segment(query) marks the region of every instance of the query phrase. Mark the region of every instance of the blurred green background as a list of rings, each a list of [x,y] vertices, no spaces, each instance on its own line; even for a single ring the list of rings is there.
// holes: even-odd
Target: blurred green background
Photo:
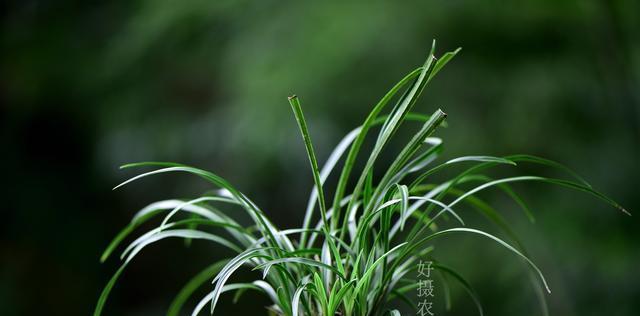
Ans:
[[[637,215],[640,210],[640,2],[632,0],[573,1],[316,1],[23,1],[1,2],[0,119],[4,203],[0,228],[0,315],[90,315],[100,292],[117,265],[117,258],[100,265],[100,252],[138,209],[157,199],[196,196],[209,188],[200,180],[185,176],[166,176],[147,180],[113,192],[112,187],[132,174],[116,169],[122,163],[146,160],[175,161],[198,166],[221,174],[261,205],[281,228],[299,225],[312,182],[305,153],[286,97],[293,93],[300,95],[321,162],[345,133],[362,122],[371,107],[397,80],[424,60],[434,37],[438,39],[438,54],[463,46],[463,50],[427,88],[415,110],[429,114],[439,107],[449,114],[449,127],[437,132],[445,141],[446,155],[531,153],[565,163]],[[536,263],[542,268],[554,293],[548,296],[551,315],[640,315],[640,285],[637,217],[628,217],[586,195],[540,184],[515,185],[538,217],[532,225],[514,205],[493,191],[480,195],[496,203],[515,226]],[[148,249],[126,271],[107,305],[106,315],[161,315],[188,277],[224,254],[200,242],[186,249],[180,241],[168,241]],[[488,315],[541,315],[523,263],[498,246],[477,238],[455,237],[437,244],[437,255],[468,277],[479,293]],[[266,299],[251,294],[241,304],[222,303],[220,314],[265,314]],[[439,315],[472,315],[474,306],[461,289],[453,288],[453,310]],[[471,223],[495,233],[496,228],[480,220]],[[541,171],[524,165],[516,174]]]

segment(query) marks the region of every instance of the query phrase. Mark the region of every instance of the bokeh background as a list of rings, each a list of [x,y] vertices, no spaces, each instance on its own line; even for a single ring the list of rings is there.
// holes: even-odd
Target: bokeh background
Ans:
[[[101,290],[118,265],[117,258],[100,265],[100,252],[138,209],[158,199],[196,196],[209,188],[203,181],[183,175],[152,178],[114,192],[110,189],[133,173],[117,170],[122,163],[146,160],[175,161],[199,166],[224,176],[261,205],[280,227],[293,227],[301,223],[306,196],[313,185],[305,154],[286,96],[295,93],[300,95],[321,162],[345,133],[362,122],[371,107],[397,80],[424,60],[434,37],[438,39],[438,54],[462,46],[463,50],[428,87],[415,109],[428,114],[439,107],[449,114],[449,127],[438,132],[446,144],[445,157],[473,154],[531,153],[569,164],[595,186],[635,213],[640,212],[640,2],[632,0],[573,1],[316,1],[45,1],[25,0],[0,3],[0,116],[3,208],[0,224],[0,315],[89,315]],[[554,293],[547,296],[552,315],[636,315],[640,314],[639,235],[637,217],[628,217],[587,195],[540,184],[515,185],[538,217],[531,225],[515,206],[495,191],[480,195],[500,206],[547,277]],[[225,253],[197,241],[186,249],[181,241],[167,241],[149,248],[130,265],[108,302],[105,315],[161,315],[188,277]],[[438,244],[436,254],[467,277],[479,292],[488,315],[541,315],[523,263],[500,247],[479,238],[454,237]],[[241,304],[223,303],[219,314],[265,315],[266,300],[251,293]],[[453,310],[439,315],[471,315],[474,307],[462,290],[453,288]],[[556,174],[524,165],[514,174]],[[496,228],[478,218],[470,223],[496,233]]]

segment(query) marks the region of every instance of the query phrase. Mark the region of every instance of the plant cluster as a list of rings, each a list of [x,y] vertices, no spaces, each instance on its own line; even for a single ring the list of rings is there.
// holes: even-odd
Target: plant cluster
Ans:
[[[115,188],[148,176],[179,172],[195,175],[211,183],[216,191],[188,200],[167,200],[154,203],[139,211],[107,248],[101,258],[104,262],[125,239],[142,224],[164,215],[158,226],[129,243],[120,256],[123,262],[100,296],[94,315],[100,315],[111,289],[125,268],[145,247],[167,238],[207,240],[233,250],[235,256],[214,263],[192,278],[169,306],[168,316],[176,316],[196,290],[208,284],[213,288],[192,310],[192,315],[198,315],[204,308],[213,314],[223,292],[234,292],[237,300],[247,289],[262,292],[274,303],[269,309],[277,315],[333,315],[360,316],[389,314],[400,315],[398,311],[389,308],[389,302],[400,300],[415,307],[412,297],[416,286],[413,272],[419,260],[432,260],[443,281],[459,283],[471,296],[482,316],[482,308],[474,291],[461,275],[433,257],[433,240],[452,234],[466,234],[484,237],[504,247],[528,264],[544,302],[543,290],[550,291],[541,271],[529,258],[505,219],[489,204],[475,195],[480,191],[495,187],[514,199],[532,220],[534,216],[509,184],[526,181],[550,183],[586,192],[626,212],[616,202],[596,191],[585,181],[563,165],[543,158],[521,154],[502,157],[484,156],[466,156],[434,164],[442,149],[442,140],[431,135],[445,122],[446,114],[439,109],[429,116],[413,113],[412,109],[425,87],[456,54],[459,49],[435,58],[435,41],[426,62],[400,80],[373,108],[362,125],[345,136],[320,169],[298,97],[289,98],[308,156],[315,185],[309,198],[302,226],[295,229],[279,230],[260,207],[226,180],[211,172],[175,163],[146,162],[126,165],[121,168],[152,167],[156,169],[131,178]],[[567,180],[530,175],[493,179],[486,174],[490,169],[502,166],[514,166],[520,163],[533,163],[560,170],[567,175]],[[402,124],[410,121],[422,124],[389,165],[379,167],[380,156]],[[509,238],[509,242],[481,230],[466,227],[458,208],[463,205],[478,212],[496,224]],[[252,283],[229,283],[235,272],[245,268],[261,271],[260,277]],[[234,220],[234,213],[220,210],[220,205],[230,205],[232,210],[246,212],[252,219],[252,225],[244,226]],[[432,175],[456,166],[464,166],[462,171],[445,181],[436,181]],[[339,172],[331,200],[325,192],[326,181],[332,172]],[[387,114],[380,113],[394,100],[395,104]],[[364,140],[375,140],[367,151]]]

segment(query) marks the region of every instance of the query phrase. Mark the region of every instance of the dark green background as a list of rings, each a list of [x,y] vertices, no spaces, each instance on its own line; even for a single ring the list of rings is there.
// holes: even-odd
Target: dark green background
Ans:
[[[480,195],[499,204],[548,278],[553,293],[548,296],[552,315],[637,315],[640,311],[640,288],[638,238],[640,155],[640,4],[636,1],[391,1],[387,2],[305,1],[26,1],[1,2],[0,115],[3,211],[0,221],[0,315],[88,315],[118,262],[115,258],[102,266],[98,261],[100,252],[136,210],[153,201],[164,198],[196,196],[209,188],[200,180],[184,176],[166,176],[147,180],[114,192],[109,189],[133,173],[116,170],[121,163],[144,160],[177,161],[209,169],[225,177],[261,205],[281,228],[299,225],[312,183],[303,147],[286,97],[293,93],[300,95],[321,162],[344,133],[361,123],[369,109],[403,75],[423,62],[433,38],[438,38],[438,54],[462,46],[463,52],[430,84],[415,109],[429,114],[439,107],[449,114],[449,127],[437,132],[446,142],[446,155],[531,153],[567,163],[600,189],[638,215],[629,218],[591,197],[560,188],[536,184],[516,185],[538,217],[532,226],[517,208],[493,191]],[[151,247],[137,258],[116,287],[106,309],[106,315],[160,315],[187,278],[223,254],[200,242],[186,249],[177,240]],[[477,289],[489,315],[540,315],[523,263],[503,249],[479,238],[453,237],[437,244],[437,254],[467,276]],[[224,302],[218,315],[264,313],[265,300],[251,294],[237,306]],[[473,315],[473,306],[461,290],[455,288],[452,315]],[[494,233],[496,229],[480,219],[471,223]],[[541,171],[524,166],[516,175]]]

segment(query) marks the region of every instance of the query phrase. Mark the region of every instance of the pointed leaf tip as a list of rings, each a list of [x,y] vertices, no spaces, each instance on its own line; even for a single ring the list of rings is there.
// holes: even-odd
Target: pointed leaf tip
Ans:
[[[621,206],[619,206],[619,209],[624,213],[629,216],[632,216],[632,214],[624,208]]]

